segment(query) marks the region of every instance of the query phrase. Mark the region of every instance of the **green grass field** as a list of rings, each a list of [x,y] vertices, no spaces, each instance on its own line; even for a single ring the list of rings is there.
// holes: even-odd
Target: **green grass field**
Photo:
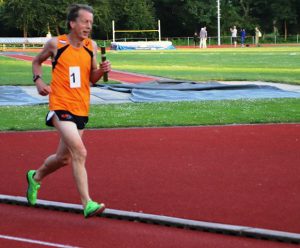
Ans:
[[[90,119],[87,128],[113,128],[138,127],[186,126],[211,125],[240,124],[275,123],[295,123],[300,122],[300,99],[272,99],[268,100],[258,100],[252,101],[248,100],[226,101],[205,101],[183,102],[161,103],[138,103],[91,105]],[[46,112],[49,110],[45,104],[40,106],[8,107],[0,107],[0,130],[19,130],[35,130],[50,129],[44,124]]]
[[[180,79],[198,81],[220,80],[228,81],[232,80],[261,81],[283,82],[287,83],[300,84],[300,46],[298,47],[279,47],[271,48],[265,47],[254,48],[194,49],[190,49],[170,51],[146,51],[142,52],[128,51],[112,51],[107,55],[113,63],[115,69],[127,71],[145,73],[145,74]]]
[[[236,48],[195,49],[184,49],[161,51],[108,51],[107,57],[112,63],[113,69],[135,72],[177,79],[200,81],[218,80],[225,81],[235,80],[258,81],[267,81],[285,83],[300,84],[300,46],[296,47],[282,47]],[[1,70],[0,79],[0,85],[6,84],[25,85],[32,85],[31,63],[2,57],[0,55],[0,66]],[[44,67],[43,75],[46,81],[50,80],[51,67]],[[100,54],[98,59],[100,62]]]
[[[285,47],[267,48],[261,47],[259,48],[214,49],[201,50],[197,49],[192,49],[169,51],[109,51],[107,56],[115,69],[171,78],[198,81],[225,80],[223,81],[238,80],[256,81],[258,80],[285,83],[300,84],[300,47]],[[214,101],[208,101],[165,103],[138,103],[102,105],[92,106],[88,128],[170,126],[213,125],[256,123],[275,123],[300,122],[300,99],[272,99],[266,100]],[[24,130],[45,129],[44,120],[47,110],[46,106],[28,106],[24,107],[0,107],[0,130]],[[32,85],[31,63],[7,58],[0,56],[0,85]],[[44,66],[43,71],[43,76],[46,81],[50,80],[51,68]]]

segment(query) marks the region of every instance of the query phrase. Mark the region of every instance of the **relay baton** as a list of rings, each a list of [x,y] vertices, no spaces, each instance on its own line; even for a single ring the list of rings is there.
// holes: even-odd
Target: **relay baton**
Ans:
[[[106,50],[105,46],[101,46],[101,60],[102,62],[106,61]],[[108,80],[108,73],[106,72],[104,72],[103,79],[104,82],[107,82]]]

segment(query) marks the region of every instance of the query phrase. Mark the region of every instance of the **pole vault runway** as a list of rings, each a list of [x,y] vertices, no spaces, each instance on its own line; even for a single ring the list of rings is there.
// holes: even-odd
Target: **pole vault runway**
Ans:
[[[122,129],[85,130],[84,140],[88,150],[87,168],[89,175],[91,196],[96,200],[105,202],[108,208],[218,223],[256,227],[295,233],[300,233],[300,199],[299,195],[300,183],[300,153],[300,124],[278,124],[276,125],[252,125],[230,126]],[[15,234],[16,226],[26,226],[29,218],[40,222],[59,223],[76,223],[83,228],[101,225],[106,232],[123,227],[128,231],[120,233],[130,235],[130,228],[136,228],[142,232],[151,240],[151,235],[159,243],[163,230],[176,236],[175,240],[190,237],[190,245],[169,247],[195,247],[205,240],[204,236],[208,238],[207,242],[217,242],[218,238],[241,241],[240,245],[228,247],[260,247],[253,244],[249,246],[241,246],[242,242],[253,242],[259,246],[262,241],[235,237],[184,230],[102,218],[86,220],[80,215],[25,207],[0,204],[1,212],[1,228],[0,235],[22,236],[22,232]],[[55,131],[39,131],[35,132],[0,132],[0,158],[2,181],[0,188],[0,194],[16,196],[25,196],[26,186],[25,174],[27,170],[37,168],[47,155],[54,152],[59,138]],[[72,176],[71,168],[67,167],[43,181],[39,195],[39,199],[80,204]],[[24,233],[25,237],[32,237],[29,226]],[[73,243],[71,239],[68,244],[88,247],[92,246]],[[292,246],[275,242],[276,247]],[[50,229],[53,237],[60,234]],[[168,247],[149,244],[147,247]],[[206,247],[227,247],[214,244]],[[38,228],[34,223],[32,229]],[[79,232],[76,227],[75,236]],[[269,244],[273,241],[263,241]],[[44,237],[35,237],[39,240]]]

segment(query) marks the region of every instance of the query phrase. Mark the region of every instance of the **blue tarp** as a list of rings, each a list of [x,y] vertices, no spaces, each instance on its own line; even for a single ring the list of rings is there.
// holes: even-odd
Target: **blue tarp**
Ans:
[[[40,100],[31,96],[21,89],[20,87],[16,86],[0,86],[0,106],[11,105],[31,105],[47,103],[47,100]]]
[[[105,95],[113,95],[117,92],[124,93],[124,99],[134,102],[156,102],[179,101],[191,101],[224,100],[251,99],[284,98],[300,98],[300,92],[285,91],[276,87],[264,85],[250,84],[245,85],[239,84],[223,84],[215,82],[198,83],[187,81],[169,81],[163,80],[161,81],[154,81],[149,83],[133,84],[111,84],[97,85],[97,86],[106,90]],[[0,86],[0,106],[11,105],[25,105],[44,104],[48,102],[48,99],[39,99],[32,96],[26,92],[20,87],[16,86]],[[94,92],[93,95],[103,100],[103,93],[98,96],[99,93]]]
[[[111,45],[111,49],[114,50],[170,50],[175,49],[175,48],[170,41],[148,41],[150,42],[143,41],[140,41],[136,42],[112,42]]]
[[[276,87],[264,85],[251,84],[243,85],[231,85],[214,82],[201,83],[181,81],[167,81],[155,81],[147,83],[139,84],[102,85],[100,86],[111,90],[122,92],[131,93],[130,100],[134,102],[149,102],[172,101],[183,101],[216,100],[222,100],[253,99],[276,98],[300,98],[300,93],[297,92],[285,91]]]

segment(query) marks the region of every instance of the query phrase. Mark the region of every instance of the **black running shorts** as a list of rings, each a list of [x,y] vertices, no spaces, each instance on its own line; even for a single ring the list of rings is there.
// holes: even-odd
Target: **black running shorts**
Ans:
[[[55,114],[61,122],[62,121],[70,121],[75,123],[76,125],[78,130],[83,130],[88,122],[88,117],[86,116],[78,116],[73,114],[68,111],[62,110],[56,110],[54,111],[49,111],[46,117],[46,125],[49,126],[53,127],[52,119],[54,115]]]

